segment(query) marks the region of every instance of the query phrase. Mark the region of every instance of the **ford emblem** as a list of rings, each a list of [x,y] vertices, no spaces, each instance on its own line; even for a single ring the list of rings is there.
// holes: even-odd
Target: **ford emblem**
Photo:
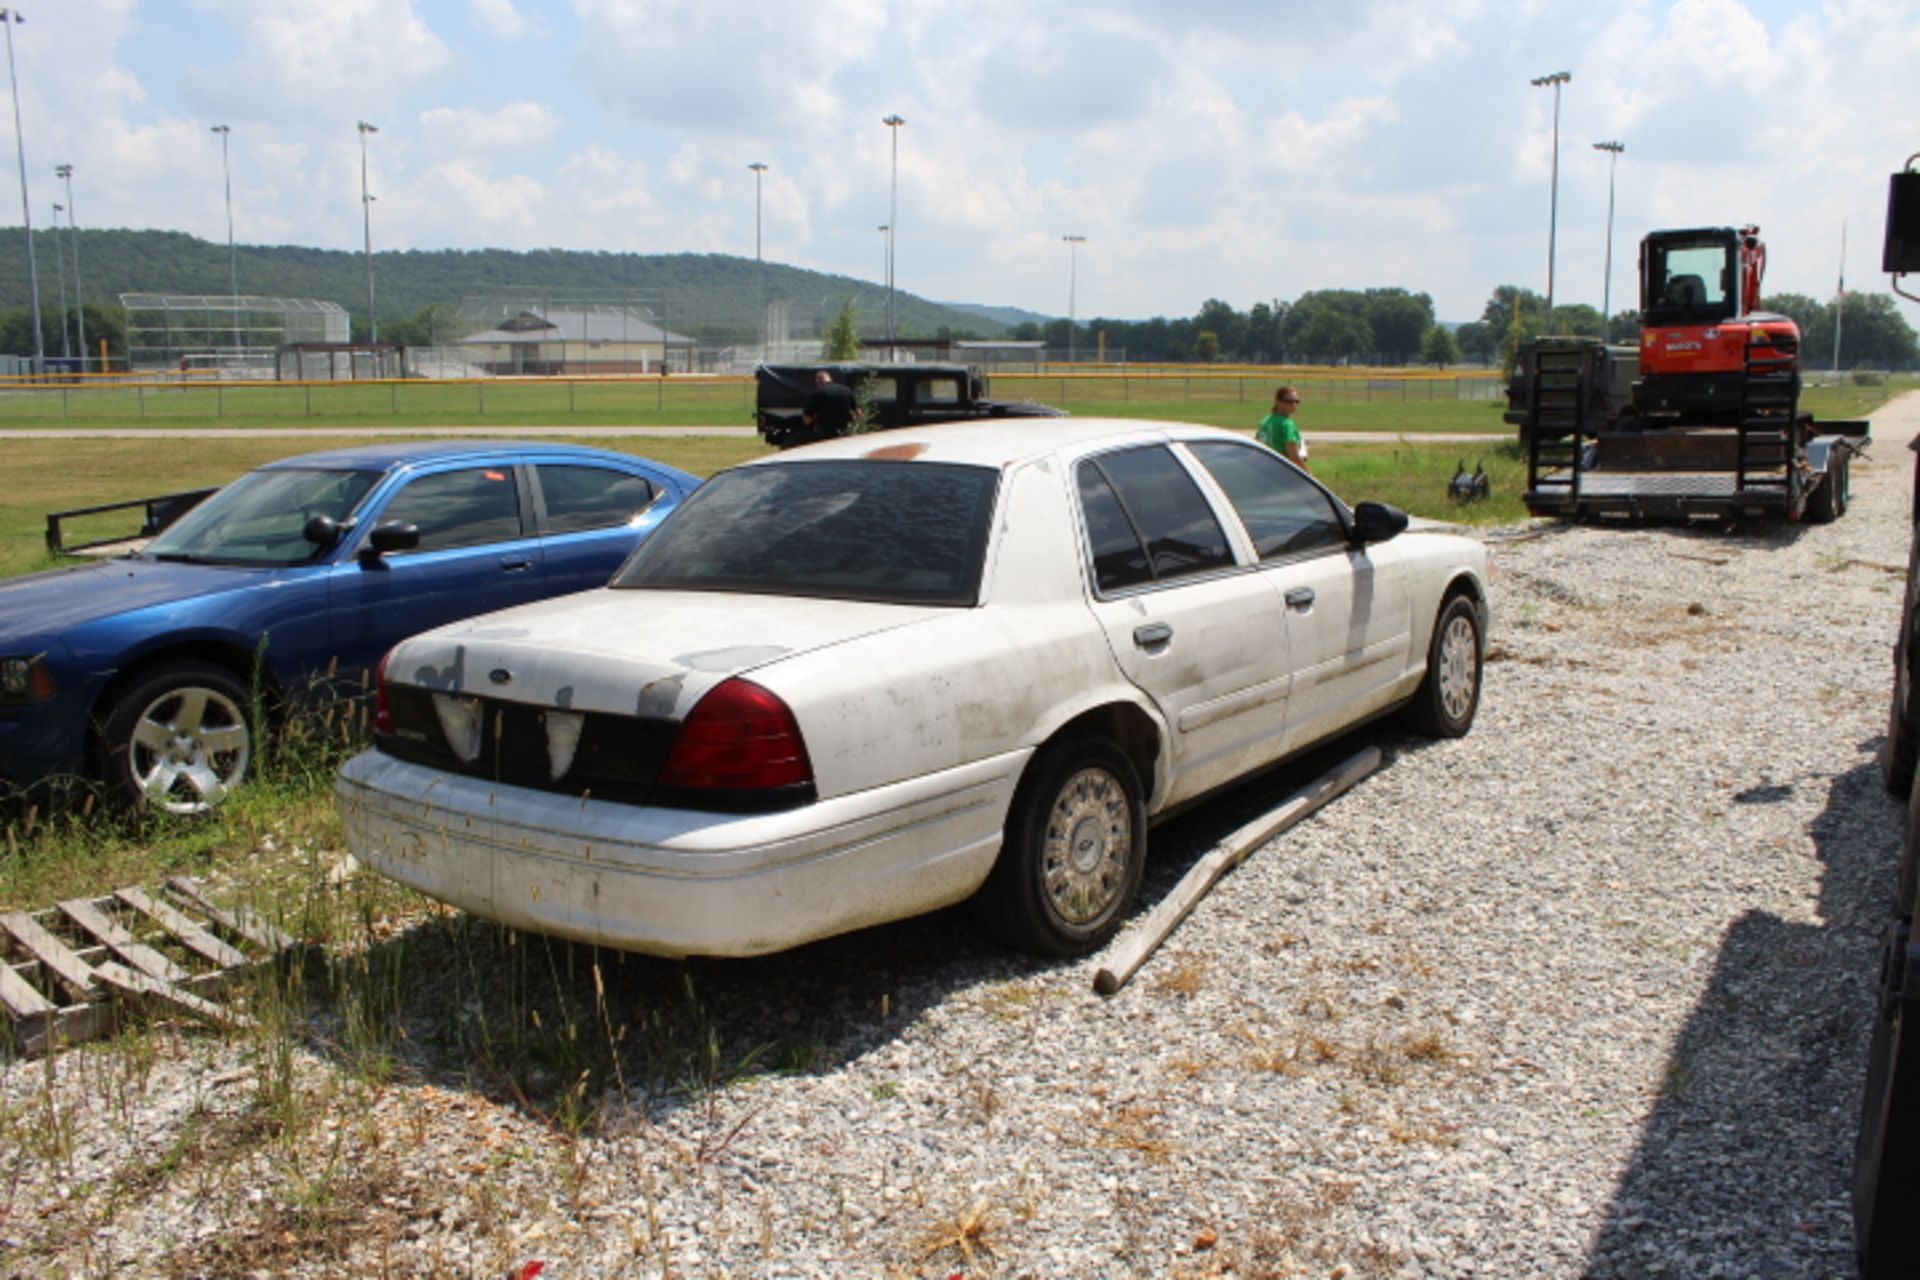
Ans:
[[[511,671],[505,668],[495,668],[490,671],[488,678],[494,685],[506,685],[510,683],[513,677]]]

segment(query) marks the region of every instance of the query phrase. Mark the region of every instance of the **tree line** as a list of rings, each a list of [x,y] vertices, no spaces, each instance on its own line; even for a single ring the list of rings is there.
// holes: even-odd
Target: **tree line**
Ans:
[[[1436,322],[1430,296],[1401,289],[1311,291],[1290,303],[1278,299],[1257,303],[1244,313],[1217,299],[1209,299],[1193,317],[1134,321],[1094,318],[1070,331],[1067,320],[1023,323],[1012,332],[1015,338],[1044,341],[1055,352],[1072,348],[1093,360],[1103,337],[1106,350],[1134,362],[1287,364],[1446,365],[1465,362],[1511,367],[1519,345],[1547,333],[1545,299],[1521,286],[1500,285],[1491,292],[1479,319],[1451,327]],[[1765,298],[1763,308],[1792,318],[1802,330],[1802,364],[1808,368],[1834,367],[1836,327],[1839,331],[1838,368],[1920,369],[1920,344],[1890,295],[1848,292],[1840,302],[1826,303],[1788,292]],[[1629,345],[1639,342],[1642,314],[1635,308],[1604,318],[1596,307],[1579,303],[1555,305],[1552,317],[1553,334],[1594,337]]]
[[[1014,337],[1093,359],[1101,347],[1134,362],[1377,364],[1509,363],[1520,342],[1545,333],[1545,299],[1529,289],[1503,284],[1492,290],[1478,320],[1454,326],[1437,323],[1430,295],[1401,288],[1328,289],[1257,302],[1244,312],[1219,299],[1206,299],[1192,317],[1030,321],[1011,327],[974,310],[895,293],[896,330],[910,339]],[[465,298],[506,291],[563,304],[592,296],[650,301],[662,327],[699,340],[757,340],[763,296],[791,338],[821,338],[850,306],[867,336],[876,336],[887,303],[884,288],[864,281],[721,255],[486,250],[388,251],[374,255],[381,337],[417,346],[446,341],[481,326],[458,305]],[[102,230],[55,234],[37,230],[43,335],[49,355],[62,351],[52,262],[79,249],[89,347],[105,337],[117,357],[126,352],[118,295],[129,292],[223,295],[233,286],[227,248],[179,232]],[[1888,294],[1848,293],[1841,307],[1796,294],[1773,294],[1763,305],[1797,320],[1803,332],[1803,364],[1814,369],[1832,364],[1836,324],[1840,334],[1839,367],[1920,368],[1915,335]],[[366,263],[358,253],[287,246],[240,246],[239,289],[243,294],[332,300],[350,312],[356,337],[365,338]],[[33,342],[22,231],[0,228],[0,351],[32,355]],[[1606,318],[1588,304],[1561,304],[1553,310],[1553,332],[1636,342],[1641,318],[1633,309]],[[69,306],[69,342],[77,342],[77,324]]]

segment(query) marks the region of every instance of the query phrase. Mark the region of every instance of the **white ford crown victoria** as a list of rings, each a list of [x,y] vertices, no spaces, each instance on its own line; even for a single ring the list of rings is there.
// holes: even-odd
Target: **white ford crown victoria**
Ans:
[[[661,955],[764,953],[968,899],[1009,943],[1043,953],[1082,954],[1109,937],[1137,891],[1152,817],[1394,708],[1439,736],[1466,733],[1477,709],[1488,611],[1484,548],[1470,538],[1408,527],[1406,515],[1377,503],[1351,509],[1275,453],[1228,432],[1184,424],[1063,419],[940,425],[824,442],[747,464],[709,480],[632,557],[607,588],[479,617],[406,640],[384,662],[375,746],[344,766],[337,789],[354,852],[383,873],[465,910],[528,930]]]

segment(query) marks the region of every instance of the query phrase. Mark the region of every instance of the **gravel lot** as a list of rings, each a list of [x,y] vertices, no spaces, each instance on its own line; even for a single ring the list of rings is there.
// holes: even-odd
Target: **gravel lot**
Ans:
[[[546,1277],[648,1276],[1702,1276],[1828,1277],[1852,1272],[1848,1175],[1880,932],[1891,903],[1901,815],[1876,773],[1908,541],[1909,441],[1920,429],[1920,394],[1878,415],[1872,460],[1856,463],[1854,509],[1835,525],[1745,532],[1543,526],[1494,531],[1496,618],[1484,705],[1470,737],[1434,746],[1379,727],[1346,744],[1388,748],[1388,766],[1235,871],[1118,997],[1092,994],[1093,961],[1047,966],[998,953],[953,912],[754,962],[671,964],[513,939],[427,912],[341,964],[307,968],[314,1013],[291,1034],[233,1037],[164,1029],[0,1074],[9,1132],[33,1138],[0,1160],[0,1275],[501,1275],[538,1260]],[[1156,830],[1148,906],[1214,841],[1312,777],[1322,759]]]

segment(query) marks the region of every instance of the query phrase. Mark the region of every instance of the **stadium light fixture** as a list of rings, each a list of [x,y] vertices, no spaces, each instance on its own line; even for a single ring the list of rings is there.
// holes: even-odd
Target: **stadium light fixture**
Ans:
[[[368,190],[367,136],[378,131],[377,126],[360,120],[357,125],[361,143],[363,223],[367,284],[369,345],[376,344],[378,340],[370,225],[370,209],[373,199]]]
[[[238,357],[242,348],[238,304],[237,269],[231,184],[229,145],[230,127],[223,123],[210,127],[210,131],[221,136],[226,217],[229,246],[231,312],[235,352]]]
[[[66,208],[68,227],[68,238],[73,260],[73,294],[81,372],[85,372],[87,357],[87,346],[84,317],[84,309],[81,299],[81,271],[76,217],[72,183],[73,164],[63,163],[55,167],[55,175],[66,183]]]
[[[755,193],[755,249],[757,280],[759,299],[760,362],[764,364],[767,359],[767,324],[764,264],[762,253],[761,192],[762,176],[769,166],[763,162],[756,161],[749,164],[748,168],[754,173]]]
[[[1605,276],[1603,286],[1603,341],[1611,321],[1610,300],[1612,242],[1615,204],[1615,171],[1619,154],[1624,151],[1624,144],[1616,140],[1592,143],[1595,149],[1609,153],[1609,196],[1606,229]]]
[[[1545,331],[1550,335],[1554,301],[1554,278],[1555,244],[1557,225],[1557,192],[1558,140],[1561,86],[1570,81],[1572,75],[1567,70],[1534,78],[1529,82],[1536,87],[1551,87],[1554,93],[1552,163],[1550,190],[1550,218]]]
[[[16,137],[24,226],[28,260],[35,349],[34,373],[44,370],[45,350],[30,211],[24,141],[20,113],[17,76],[15,69],[13,46],[13,27],[24,22],[24,16],[12,8],[0,8],[0,24],[5,24],[7,56]]]
[[[897,235],[897,169],[899,128],[907,122],[896,113],[883,117],[882,123],[890,129],[892,156],[890,178],[889,222],[886,229],[886,332],[889,362],[895,357],[894,344],[896,335],[895,318],[895,257],[894,248]]]
[[[1077,334],[1075,294],[1076,282],[1076,262],[1077,246],[1086,240],[1086,236],[1069,234],[1062,237],[1069,247],[1070,272],[1069,277],[1069,365],[1076,363],[1076,344]]]

